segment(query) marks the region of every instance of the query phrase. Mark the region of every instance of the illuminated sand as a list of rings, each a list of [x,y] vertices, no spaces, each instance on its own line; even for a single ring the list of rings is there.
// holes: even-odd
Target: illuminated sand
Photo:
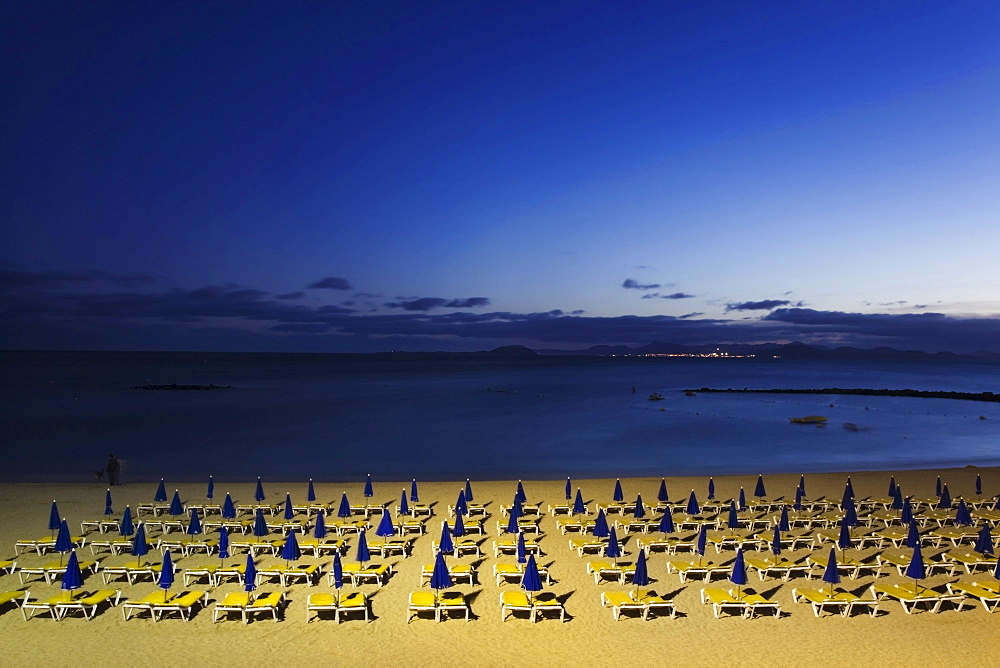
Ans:
[[[792,587],[821,585],[820,580],[760,581],[754,572],[748,585],[782,603],[783,618],[713,618],[710,607],[699,603],[700,582],[679,583],[677,576],[665,573],[665,556],[659,552],[650,558],[651,588],[676,600],[679,618],[613,620],[610,611],[600,606],[600,591],[628,589],[613,583],[597,585],[585,571],[586,560],[570,551],[552,516],[543,515],[542,559],[555,581],[550,589],[565,599],[570,621],[511,619],[502,623],[492,564],[513,559],[492,557],[499,503],[509,504],[516,482],[473,482],[476,502],[490,504],[483,558],[463,557],[459,561],[477,564],[478,584],[455,587],[469,595],[476,620],[454,619],[438,624],[424,618],[406,624],[407,593],[418,589],[420,567],[432,561],[430,542],[437,539],[448,504],[453,504],[461,483],[420,482],[421,501],[435,504],[429,533],[417,539],[412,557],[388,559],[398,571],[385,587],[366,586],[359,588],[370,595],[375,621],[305,621],[306,594],[330,591],[324,578],[318,587],[288,586],[289,603],[280,622],[211,622],[211,608],[200,611],[191,621],[134,619],[124,622],[120,608],[102,611],[92,622],[73,617],[57,623],[45,616],[25,622],[17,609],[0,615],[5,665],[75,665],[82,661],[149,665],[211,663],[240,666],[249,662],[304,661],[351,665],[401,663],[452,665],[608,665],[612,663],[718,665],[896,665],[937,662],[975,666],[992,664],[1000,645],[1000,613],[987,614],[979,604],[959,612],[904,614],[897,602],[885,602],[878,617],[814,617],[808,606],[791,602]],[[3,559],[12,557],[15,539],[45,535],[50,503],[54,497],[71,526],[102,516],[105,487],[98,484],[7,484],[0,489],[0,541]],[[1000,493],[1000,468],[902,472],[895,476],[906,492],[921,498],[933,495],[936,476],[940,474],[954,496],[973,497],[975,474],[982,473],[986,495]],[[847,473],[807,475],[807,496],[840,499]],[[564,504],[564,480],[524,483],[529,503]],[[116,516],[128,505],[151,501],[155,485],[143,483],[113,489]],[[885,496],[888,473],[851,473],[857,497]],[[611,501],[614,479],[576,481],[588,503]],[[275,483],[264,480],[269,502],[280,503],[289,490],[295,502],[305,501],[305,482]],[[335,501],[345,489],[355,504],[363,502],[362,483],[315,485],[321,501]],[[647,503],[655,501],[660,478],[622,480],[627,501],[641,493]],[[715,478],[718,498],[736,496],[741,485],[751,494],[757,476]],[[769,497],[793,497],[798,476],[765,474]],[[685,496],[693,487],[704,498],[707,479],[667,478],[671,500]],[[376,481],[374,502],[396,505],[404,484]],[[253,483],[216,483],[217,500],[229,490],[238,502],[253,499]],[[154,583],[120,585],[125,597],[140,597],[155,589]],[[202,502],[205,485],[180,485],[183,500]],[[29,584],[33,596],[53,596],[59,589],[36,580]],[[16,574],[0,576],[0,591],[21,588]],[[17,560],[27,567],[53,559],[25,552]],[[868,586],[872,576],[841,582],[850,591]],[[205,561],[205,556],[175,557],[178,568]],[[935,574],[925,584],[938,585],[959,578]],[[210,591],[213,599],[240,586],[226,584]],[[634,536],[625,540],[626,560],[635,556]],[[710,558],[731,562],[731,551],[716,556],[710,546]],[[897,583],[901,578],[894,571],[878,580]],[[96,587],[101,578],[92,575],[85,585]],[[354,560],[354,539],[345,561]],[[799,550],[793,556],[803,560],[809,551]],[[878,549],[854,552],[871,557]],[[106,557],[109,563],[125,561],[122,557]],[[185,589],[179,576],[174,590]],[[927,548],[928,557],[942,550]],[[266,583],[261,590],[280,588]]]

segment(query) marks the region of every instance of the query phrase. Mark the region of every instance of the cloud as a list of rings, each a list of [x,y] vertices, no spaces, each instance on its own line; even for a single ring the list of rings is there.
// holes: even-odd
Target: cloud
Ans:
[[[352,289],[351,285],[346,279],[337,277],[326,277],[313,283],[308,286],[311,289],[323,289],[346,290]]]
[[[630,278],[626,278],[622,284],[623,288],[627,289],[648,290],[662,288],[661,284],[640,284],[634,279]]]
[[[240,350],[338,352],[397,349],[450,350],[477,349],[515,343],[537,347],[582,348],[597,344],[643,345],[656,340],[675,342],[682,345],[803,341],[814,345],[870,347],[883,345],[903,349],[970,352],[991,348],[1000,353],[1000,318],[963,318],[928,312],[861,314],[796,307],[775,308],[761,318],[750,313],[747,320],[703,318],[704,314],[599,317],[558,309],[529,313],[471,310],[489,303],[487,298],[448,299],[412,298],[392,311],[361,312],[333,304],[311,305],[279,299],[262,290],[229,284],[187,289],[125,291],[106,276],[84,272],[73,277],[22,272],[6,283],[7,290],[0,304],[0,349]]]
[[[651,293],[643,295],[641,299],[647,299],[656,298],[670,300],[674,300],[694,298],[695,295],[679,292],[669,294]]]
[[[436,308],[473,308],[487,306],[490,302],[489,298],[481,297],[477,297],[461,299],[449,299],[425,297],[386,303],[385,306],[392,308],[398,308],[409,311],[429,311]]]
[[[106,282],[124,288],[132,288],[155,282],[151,276],[143,274],[120,274],[99,270],[67,271],[40,271],[34,272],[7,266],[0,268],[0,291],[23,289],[50,289],[64,287],[70,284],[81,283]]]
[[[293,300],[301,298],[305,296],[305,292],[301,291],[298,291],[275,296],[276,299],[287,300]]]
[[[725,308],[726,312],[736,311],[759,310],[771,310],[781,306],[787,306],[793,303],[788,300],[762,300],[760,301],[751,301],[735,303],[728,303]]]
[[[879,303],[880,306],[901,306],[909,303],[905,300],[899,300],[895,301],[885,302]]]

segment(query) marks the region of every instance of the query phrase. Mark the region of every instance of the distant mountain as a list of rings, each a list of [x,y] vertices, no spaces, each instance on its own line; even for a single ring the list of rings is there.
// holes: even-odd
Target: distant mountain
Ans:
[[[1000,354],[984,351],[964,355],[948,352],[930,353],[914,350],[899,350],[888,347],[869,349],[846,347],[831,348],[796,342],[785,344],[770,343],[756,344],[708,344],[692,346],[658,341],[638,347],[598,345],[582,350],[573,351],[559,350],[537,350],[540,355],[565,355],[588,356],[670,354],[699,355],[721,352],[731,355],[752,355],[759,358],[776,358],[802,360],[841,360],[974,362],[1000,363]]]

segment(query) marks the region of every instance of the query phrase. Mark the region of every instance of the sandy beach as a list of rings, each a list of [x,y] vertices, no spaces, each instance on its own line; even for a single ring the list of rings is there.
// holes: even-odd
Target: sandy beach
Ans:
[[[906,614],[897,601],[883,601],[875,619],[866,614],[814,616],[810,606],[792,601],[793,587],[825,587],[817,571],[813,578],[761,579],[752,571],[747,586],[781,604],[781,616],[713,618],[712,607],[699,601],[702,580],[681,583],[677,574],[666,572],[666,560],[686,555],[649,554],[650,589],[675,601],[678,617],[614,618],[601,604],[602,591],[628,591],[631,584],[595,583],[585,564],[600,557],[576,555],[557,526],[558,517],[545,512],[549,505],[565,505],[565,480],[523,482],[528,504],[541,504],[539,564],[547,567],[554,582],[547,589],[563,600],[568,619],[546,618],[534,623],[520,617],[501,622],[499,592],[518,588],[516,584],[495,585],[493,564],[514,562],[514,557],[493,555],[501,504],[510,505],[517,481],[473,483],[476,503],[486,505],[482,553],[448,561],[475,565],[476,584],[454,586],[471,600],[472,621],[418,618],[407,624],[408,593],[420,590],[421,568],[433,562],[432,547],[463,483],[419,481],[420,501],[434,509],[425,534],[415,537],[410,557],[374,558],[393,565],[394,573],[383,588],[370,584],[351,589],[368,594],[373,619],[314,619],[307,623],[305,603],[308,593],[332,591],[325,576],[332,559],[302,556],[301,563],[321,563],[324,573],[318,585],[265,583],[257,591],[286,591],[288,603],[277,623],[263,617],[246,625],[236,619],[212,623],[212,607],[225,593],[242,589],[238,583],[184,586],[179,573],[172,591],[205,590],[212,602],[187,621],[141,617],[124,621],[121,608],[102,608],[91,622],[74,616],[55,623],[47,614],[24,621],[20,611],[5,605],[0,620],[6,665],[63,665],[107,661],[145,665],[290,661],[343,665],[413,663],[444,665],[607,665],[611,663],[790,666],[844,664],[856,665],[957,664],[983,666],[995,664],[1000,613],[987,613],[977,600],[962,609]],[[50,506],[54,498],[75,535],[82,521],[102,518],[106,486],[95,484],[8,484],[0,487],[0,559],[16,559],[19,567],[38,566],[60,556],[26,551],[14,557],[16,540],[46,536]],[[898,472],[894,478],[907,494],[923,500],[933,496],[938,475],[955,498],[975,499],[975,475],[982,475],[984,497],[1000,493],[1000,468],[971,468]],[[886,496],[889,472],[855,472],[807,475],[806,498],[839,501],[849,474],[858,500]],[[115,519],[124,509],[153,501],[156,484],[141,483],[113,488]],[[615,479],[572,480],[595,515],[595,505],[611,503]],[[363,504],[363,480],[352,484],[316,483],[317,500],[336,504],[345,490],[354,505]],[[267,504],[281,504],[289,491],[295,504],[306,501],[306,481],[272,482],[264,478]],[[621,479],[626,503],[641,495],[647,505],[656,503],[660,477]],[[16,573],[0,576],[0,591],[30,588],[32,599],[60,594],[58,582],[48,586],[37,576],[22,585]],[[742,486],[751,502],[756,476],[715,477],[717,499],[737,497]],[[385,482],[375,472],[373,504],[395,507],[410,481]],[[768,499],[793,500],[799,475],[770,475],[764,471]],[[666,478],[671,501],[685,499],[692,488],[704,502],[708,478]],[[253,502],[255,481],[215,481],[217,503],[230,491],[235,502]],[[155,582],[113,582],[124,598],[139,598],[157,589]],[[77,555],[110,566],[135,558],[82,548]],[[185,503],[203,503],[205,484],[170,485],[168,494],[177,486]],[[865,570],[856,580],[845,577],[839,586],[853,592],[866,591],[877,578]],[[933,587],[973,576],[935,571],[922,584]],[[174,553],[179,571],[212,560],[204,555]],[[783,553],[797,561],[830,551],[828,544]],[[635,559],[640,533],[622,534],[626,562]],[[705,558],[729,565],[736,552],[709,547]],[[856,558],[873,560],[889,546],[850,550]],[[883,569],[878,583],[904,582],[895,569]],[[84,580],[85,591],[104,586],[99,573]],[[357,537],[350,536],[344,563],[354,562]],[[928,561],[953,546],[924,547]],[[382,540],[374,535],[379,516],[374,515],[368,537],[372,545]],[[710,586],[732,587],[728,579],[716,577]],[[269,555],[259,557],[259,564],[281,561]],[[158,550],[147,557],[159,562]]]

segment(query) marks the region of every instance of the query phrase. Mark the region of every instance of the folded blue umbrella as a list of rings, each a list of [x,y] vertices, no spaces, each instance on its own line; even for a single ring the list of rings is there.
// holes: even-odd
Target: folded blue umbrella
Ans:
[[[133,523],[132,513],[130,507],[126,506],[119,528],[119,535],[126,537],[132,536],[135,531],[135,527]]]
[[[730,505],[728,510],[727,527],[731,529],[736,529],[741,528],[735,501],[731,500]]]
[[[343,570],[340,552],[338,551],[334,553],[332,568],[334,586],[338,591],[339,596],[339,591],[343,586]]]
[[[913,520],[912,504],[909,497],[905,497],[903,502],[903,506],[901,512],[901,522],[905,523],[907,524]]]
[[[411,484],[410,501],[415,503],[419,503],[419,498],[417,480],[413,479]]]
[[[616,559],[622,556],[622,552],[620,544],[617,537],[616,530],[612,527],[610,531],[609,539],[604,551],[604,556],[611,558]]]
[[[852,482],[850,477],[848,477],[847,480],[842,501],[842,505],[846,505],[847,501],[854,499],[854,491]]]
[[[307,495],[307,503],[314,503],[317,497],[316,496],[313,481],[311,478],[308,482]]]
[[[739,503],[738,508],[741,512],[747,510],[746,498],[744,489],[741,486],[738,499]]]
[[[439,550],[435,559],[435,562],[430,583],[430,587],[439,592],[441,589],[445,589],[454,585],[445,562],[444,553]]]
[[[458,537],[464,536],[466,532],[464,525],[463,515],[457,513],[454,526],[452,529],[453,536]]]
[[[714,478],[710,478],[708,483],[707,494],[707,498],[710,500],[715,500],[715,487]]]
[[[190,518],[186,533],[193,536],[200,535],[203,531],[198,512],[196,508],[191,508],[190,513]]]
[[[942,484],[941,477],[937,476],[936,480],[935,489],[935,493],[937,497],[941,497],[943,492],[942,488]]]
[[[748,583],[748,576],[742,546],[737,551],[736,555],[730,575],[730,579],[738,588],[738,595],[739,597],[740,588]]]
[[[62,521],[62,518],[60,517],[56,501],[54,499],[50,508],[50,514],[48,527],[50,531],[58,531]]]
[[[229,534],[226,527],[222,526],[220,529],[218,544],[220,561],[230,557],[229,550]]]
[[[755,487],[754,496],[760,499],[766,496],[765,486],[764,481],[762,475],[759,475],[757,482]]]
[[[367,474],[364,490],[363,494],[365,498],[372,498],[374,495],[373,487],[372,483],[371,474]]]
[[[574,503],[572,510],[572,515],[581,515],[586,514],[586,508],[583,501],[581,489],[577,487]]]
[[[707,541],[707,532],[705,524],[701,524],[699,529],[698,536],[696,540],[695,550],[699,557],[704,557],[706,551]],[[699,564],[701,560],[699,559]]]
[[[891,475],[888,488],[887,496],[892,497],[896,496],[896,491],[897,485],[894,476]]]
[[[214,498],[214,477],[210,475],[208,483],[207,488],[206,498],[210,500]]]
[[[700,514],[700,509],[694,490],[692,490],[689,496],[685,512],[690,516],[692,516]]]
[[[632,576],[632,584],[637,587],[646,586],[649,584],[650,580],[648,572],[648,568],[644,549],[640,548],[636,561],[635,570]]]
[[[175,574],[170,551],[167,549],[163,555],[163,559],[158,580],[158,586],[164,590],[164,603],[167,599],[167,592],[173,584]]]
[[[256,588],[256,578],[257,570],[251,553],[248,552],[247,555],[243,583],[245,592],[253,592]]]
[[[68,592],[79,589],[83,586],[83,579],[82,574],[75,551],[71,551],[67,565],[62,577],[60,588]]]
[[[523,486],[522,481],[519,480],[517,485],[516,496],[517,500],[522,503],[526,501],[526,495]]]
[[[521,587],[529,593],[529,603],[531,592],[542,591],[542,583],[534,555],[531,555],[528,559],[521,581]]]
[[[456,515],[464,515],[468,514],[468,510],[467,499],[464,488],[458,493],[457,499],[455,505],[455,511]]]
[[[356,553],[357,560],[363,564],[370,560],[371,557],[367,542],[366,531],[362,530],[358,535],[358,539],[357,554]]]
[[[565,498],[567,501],[572,499],[572,487],[571,478],[567,477],[566,481],[565,490]]]
[[[131,548],[131,554],[137,557],[137,565],[141,565],[141,557],[149,553],[149,546],[146,539],[145,523],[139,523],[132,541]]]
[[[467,479],[465,486],[465,496],[467,502],[472,502],[474,499],[473,492],[470,479]]]
[[[376,535],[382,537],[387,540],[387,538],[396,534],[396,530],[391,520],[391,516],[386,508],[382,514],[379,525],[376,529]]]
[[[348,498],[346,492],[342,492],[342,498],[340,502],[337,515],[341,518],[349,518],[352,516],[352,512]]]
[[[860,522],[857,513],[857,509],[853,499],[849,499],[844,509],[844,519],[851,527],[860,526]]]
[[[778,526],[783,531],[789,531],[791,527],[790,526],[788,506],[783,504]]]
[[[298,560],[301,556],[301,552],[297,541],[296,532],[293,528],[287,536],[281,551],[280,556],[288,562]]]
[[[780,525],[775,525],[773,535],[771,546],[771,552],[776,556],[780,556],[781,552],[781,530]]]
[[[321,508],[316,516],[315,525],[313,534],[316,539],[324,539],[327,535],[328,531],[326,527],[325,518],[325,513]]]
[[[947,509],[952,507],[952,499],[946,483],[942,489],[939,502],[937,508]]]
[[[400,502],[398,512],[399,516],[409,515],[410,511],[405,488],[401,492]]]
[[[613,502],[619,503],[624,501],[624,496],[621,484],[620,479],[616,480],[616,481],[613,493]]]
[[[258,508],[255,513],[254,521],[252,529],[253,534],[259,539],[269,534],[270,530],[267,526],[265,519],[263,515],[262,509]]]
[[[112,497],[110,488],[108,488],[106,492],[105,506],[104,515],[108,516],[113,514]]]
[[[975,485],[975,494],[978,496],[982,496],[982,481],[981,474],[977,474]]]
[[[920,545],[919,544],[913,548],[911,560],[906,569],[904,575],[916,581],[926,578],[926,572]]]
[[[954,519],[954,524],[961,526],[971,526],[973,522],[970,512],[964,500],[965,499],[960,499],[956,511],[956,515]]]
[[[640,519],[644,518],[646,514],[644,506],[642,501],[641,494],[638,494],[636,500],[635,505],[633,511],[633,515],[636,519]]]
[[[520,514],[517,512],[518,506],[516,505],[511,508],[509,513],[508,522],[505,528],[505,533],[517,534],[520,531],[518,521]]]
[[[601,508],[598,513],[592,533],[595,537],[604,538],[610,535],[609,525],[603,508]]]
[[[167,501],[167,495],[166,493],[164,480],[165,479],[161,478],[158,486],[156,491],[154,495],[154,502],[163,503]]]
[[[523,564],[527,562],[527,552],[525,540],[523,532],[518,532],[516,551],[517,562]]]
[[[447,521],[442,522],[442,530],[441,537],[439,542],[438,549],[445,552],[454,552],[454,546],[450,529]]]
[[[669,501],[667,486],[664,478],[661,478],[661,481],[657,496],[658,502],[663,503],[668,503]]]
[[[796,490],[795,503],[794,501],[793,508],[796,510],[802,510],[803,508],[802,499],[803,501],[804,494],[800,486]]]
[[[896,485],[895,494],[894,492],[892,503],[890,504],[890,508],[896,510],[901,510],[903,506],[903,497],[900,485]]]
[[[221,514],[224,519],[233,519],[237,515],[235,506],[230,494],[227,492],[221,511]]]
[[[994,550],[990,527],[989,523],[984,523],[980,530],[973,548],[975,552],[985,555],[993,554]]]
[[[823,575],[822,579],[831,585],[830,590],[832,597],[833,591],[833,586],[840,582],[840,578],[835,549],[831,547],[829,555],[828,563]]]
[[[176,489],[167,513],[174,517],[178,517],[184,513],[184,509],[179,496],[179,491]]]
[[[284,510],[283,517],[286,521],[290,521],[294,518],[294,514],[293,505],[290,497],[290,493],[286,493],[286,497],[284,505]]]
[[[798,489],[800,490],[803,497],[806,495],[806,484],[804,475],[800,475],[800,480],[798,484]]]
[[[843,550],[853,547],[853,542],[850,530],[851,525],[845,518],[841,523],[840,533],[838,538],[837,545]]]
[[[74,547],[67,522],[64,518],[60,524],[54,546],[54,550],[64,556],[67,553],[71,552]]]
[[[259,503],[263,502],[266,499],[262,484],[262,480],[258,476],[257,480],[254,498]]]
[[[663,533],[672,533],[675,531],[675,527],[669,507],[664,513],[658,526],[658,530]]]

